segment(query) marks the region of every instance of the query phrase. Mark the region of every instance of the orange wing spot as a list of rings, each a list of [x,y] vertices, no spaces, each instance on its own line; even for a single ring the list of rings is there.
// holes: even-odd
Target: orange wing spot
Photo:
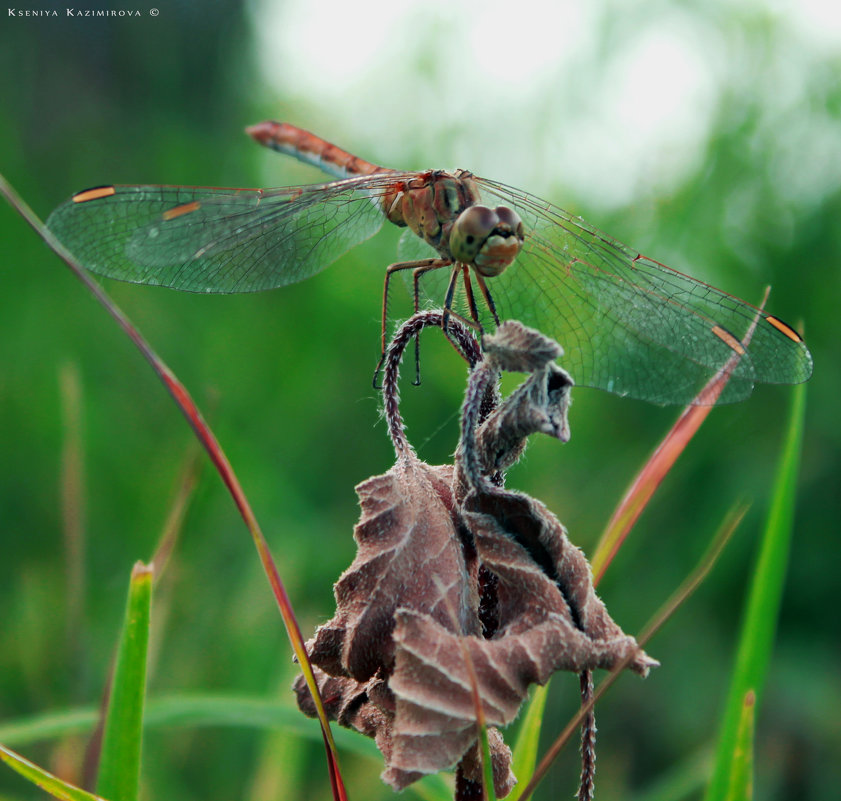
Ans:
[[[717,325],[710,330],[739,355],[744,355],[746,351],[742,344],[738,339],[725,329]]]
[[[102,186],[89,189],[76,193],[72,198],[73,202],[79,203],[102,198],[114,195],[117,191],[113,185],[111,186]]]
[[[803,341],[801,336],[792,328],[778,318],[769,315],[765,317],[766,321],[792,340],[798,343]]]
[[[197,200],[192,202],[180,205],[166,211],[162,215],[164,220],[168,221],[189,213],[193,212],[200,208],[201,203]]]

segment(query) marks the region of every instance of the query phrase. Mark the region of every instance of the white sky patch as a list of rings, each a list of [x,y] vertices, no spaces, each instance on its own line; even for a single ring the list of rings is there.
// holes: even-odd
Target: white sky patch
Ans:
[[[504,3],[466,2],[468,22],[463,18],[458,20],[464,39],[461,62],[483,83],[497,86],[507,93],[524,91],[529,94],[530,84],[539,79],[540,75],[557,69],[586,38],[596,18],[589,12],[587,3],[548,2],[544,0],[513,0]],[[451,7],[456,8],[458,4],[451,3]]]
[[[810,47],[837,54],[841,44],[841,5],[833,0],[765,0],[757,5],[768,9],[771,13],[785,20],[788,27],[799,36],[809,43]]]
[[[259,57],[266,84],[276,90],[288,121],[300,124],[372,161],[398,168],[467,168],[489,177],[525,187],[539,175],[538,188],[554,184],[553,170],[534,156],[545,149],[546,119],[554,108],[565,107],[563,126],[572,104],[565,101],[564,85],[572,84],[573,65],[594,43],[597,5],[567,2],[549,4],[542,0],[468,0],[454,4],[451,0],[413,0],[397,3],[375,0],[311,2],[307,0],[254,0],[253,16]]]
[[[592,201],[604,205],[625,206],[637,195],[666,190],[681,182],[689,170],[695,167],[711,123],[719,88],[721,55],[712,40],[702,35],[696,21],[694,30],[690,29],[688,20],[660,20],[647,30],[637,33],[622,50],[617,51],[602,76],[599,101],[593,105],[591,114],[578,120],[573,137],[576,142],[587,144],[590,158],[564,158],[564,152],[575,152],[569,141],[563,143],[557,156],[564,161],[568,181]]]
[[[561,201],[616,208],[677,186],[699,163],[723,90],[751,79],[750,64],[741,63],[733,27],[740,14],[756,12],[786,23],[806,42],[820,28],[826,47],[841,40],[841,12],[826,0],[741,0],[704,15],[684,12],[678,4],[653,5],[651,12],[613,4],[610,0],[461,0],[354,0],[252,0],[254,25],[265,84],[276,91],[285,117],[379,164],[404,169],[465,167],[485,176]]]
[[[588,22],[587,4],[564,2],[550,4],[540,0],[409,0],[394,3],[389,0],[320,0],[254,0],[255,31],[260,40],[260,57],[267,79],[286,91],[293,87],[314,93],[337,92],[377,77],[387,86],[416,68],[440,66],[457,89],[495,85],[499,91],[522,88],[522,83],[563,60],[565,41],[579,38]]]

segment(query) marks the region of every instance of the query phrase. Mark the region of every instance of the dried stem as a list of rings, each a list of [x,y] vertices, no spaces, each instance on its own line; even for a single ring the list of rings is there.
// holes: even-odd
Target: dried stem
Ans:
[[[594,789],[596,754],[596,728],[594,708],[591,702],[593,697],[594,687],[592,670],[585,670],[580,673],[580,680],[582,707],[586,709],[581,725],[581,747],[582,767],[579,788],[577,797],[579,801],[590,801],[594,795]]]
[[[461,461],[465,479],[469,487],[484,493],[492,491],[491,485],[501,486],[503,472],[520,458],[528,435],[537,432],[545,433],[566,442],[569,437],[567,414],[569,403],[569,390],[573,384],[572,378],[552,361],[563,353],[557,343],[515,321],[503,322],[494,335],[483,337],[484,359],[471,373],[462,410],[461,437]],[[525,372],[532,374],[502,405],[494,409],[487,403],[501,371]]]
[[[397,333],[384,358],[383,392],[388,431],[397,453],[397,462],[386,474],[369,478],[357,487],[362,514],[353,534],[359,548],[353,562],[335,584],[336,615],[319,627],[308,649],[330,717],[375,739],[385,759],[384,781],[399,790],[430,773],[458,764],[458,801],[472,801],[482,795],[483,755],[488,752],[496,797],[504,797],[512,787],[511,754],[498,729],[515,719],[532,683],[544,684],[559,669],[582,674],[583,720],[592,703],[591,670],[623,664],[644,676],[655,663],[618,627],[594,592],[590,569],[582,552],[569,542],[561,522],[540,502],[496,484],[521,454],[529,435],[539,432],[567,441],[571,378],[552,361],[561,349],[538,333],[508,320],[493,336],[484,337],[482,355],[471,331],[454,319],[447,337],[473,366],[463,411],[462,438],[454,465],[429,466],[415,456],[405,435],[398,408],[397,372],[406,346],[425,326],[442,324],[442,312],[426,312],[413,317]],[[592,717],[585,722],[581,801],[592,797],[595,729]],[[497,403],[499,371],[512,370],[531,374],[503,402]],[[314,715],[313,695],[300,676],[295,686],[301,710]],[[482,733],[482,752],[476,738],[477,723]]]
[[[384,412],[387,422],[389,436],[393,444],[398,458],[404,456],[412,450],[405,435],[404,425],[399,409],[399,393],[398,386],[399,366],[407,346],[426,327],[442,328],[443,314],[442,310],[427,310],[414,315],[398,328],[387,349],[385,358],[382,389],[384,404]],[[450,316],[448,320],[447,337],[462,357],[473,367],[483,359],[479,345],[471,330],[458,319]]]
[[[461,417],[461,442],[464,472],[468,485],[481,492],[491,492],[492,488],[487,480],[479,458],[476,440],[476,431],[481,416],[482,402],[489,388],[498,377],[498,368],[486,359],[476,367],[470,374]]]

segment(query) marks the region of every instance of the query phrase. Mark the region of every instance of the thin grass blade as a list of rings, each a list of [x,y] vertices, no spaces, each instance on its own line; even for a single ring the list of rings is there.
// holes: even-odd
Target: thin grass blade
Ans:
[[[138,795],[144,706],[146,685],[146,670],[151,608],[152,569],[138,562],[132,571],[127,608],[116,660],[107,707],[96,792],[112,801],[136,801]]]
[[[201,466],[199,462],[200,450],[196,440],[191,440],[186,453],[176,485],[176,494],[170,506],[167,517],[159,537],[151,562],[154,567],[157,580],[161,578],[181,532],[186,515],[197,485]]]
[[[689,406],[683,412],[637,475],[608,523],[596,548],[591,562],[595,586],[599,583],[607,568],[655,492],[708,415],[711,407]]]
[[[733,756],[729,790],[726,801],[750,801],[753,797],[753,743],[755,727],[755,693],[751,690],[746,693],[742,706],[742,710],[737,731],[736,747]]]
[[[144,725],[146,729],[185,727],[193,729],[226,726],[282,733],[306,741],[322,741],[320,733],[297,709],[282,701],[273,701],[262,696],[192,695],[183,693],[176,696],[157,697],[147,703],[144,713]],[[97,722],[97,711],[91,707],[79,707],[0,722],[0,742],[19,748],[72,735],[92,732]],[[453,801],[452,783],[444,773],[427,775],[405,789],[405,795],[412,794],[427,801]],[[339,727],[335,733],[337,745],[345,752],[381,765],[382,757],[373,740],[359,736],[357,732]]]
[[[686,408],[635,478],[610,520],[600,539],[591,562],[595,585],[597,586],[607,568],[656,490],[706,418],[726,385],[740,358],[737,352],[732,357],[698,394],[694,404]],[[759,317],[757,317],[741,342],[747,348]],[[760,307],[764,307],[769,292],[767,288]]]
[[[709,573],[747,513],[749,506],[745,503],[737,503],[730,510],[696,566],[647,624],[637,638],[640,646],[644,646],[698,588]]]
[[[187,390],[119,308],[77,262],[0,174],[0,192],[49,247],[57,254],[114,319],[143,355],[175,401],[207,452],[229,491],[253,539],[274,595],[291,643],[314,701],[327,753],[327,758],[334,798],[343,801],[347,798],[338,766],[338,757],[329,724],[292,606],[269,550],[268,545],[237,477],[221,447]]]
[[[714,538],[712,543],[690,575],[687,577],[637,638],[639,645],[644,646],[659,629],[678,609],[700,585],[714,564],[745,514],[746,508],[734,508],[727,517]],[[546,774],[554,761],[581,723],[584,718],[623,672],[631,657],[628,657],[614,667],[598,687],[589,701],[582,704],[541,760],[528,782],[522,789],[519,799],[528,799]]]
[[[484,720],[480,723],[479,734],[479,742],[481,747],[482,757],[483,781],[483,798],[487,801],[496,801],[496,798],[493,779],[493,768],[489,742],[488,738],[487,727]]]
[[[797,480],[805,414],[805,384],[794,388],[788,426],[777,472],[772,499],[748,596],[738,650],[717,748],[713,774],[705,796],[706,801],[720,801],[727,798],[734,773],[742,769],[737,757],[740,726],[743,715],[743,704],[748,692],[754,692],[757,708],[761,702],[763,687],[772,656],[773,643],[786,572],[793,528]]]
[[[19,774],[55,798],[65,801],[102,801],[101,797],[94,795],[67,783],[4,746],[0,745],[0,758]]]
[[[544,712],[548,695],[549,682],[543,686],[538,685],[534,687],[531,697],[526,706],[513,750],[512,770],[516,776],[521,777],[532,776],[537,762],[540,735]],[[518,801],[525,785],[516,785],[507,798],[511,801]]]

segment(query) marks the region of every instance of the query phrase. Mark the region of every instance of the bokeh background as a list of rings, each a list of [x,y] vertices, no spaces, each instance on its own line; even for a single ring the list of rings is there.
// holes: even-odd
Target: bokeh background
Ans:
[[[42,217],[75,190],[108,182],[267,186],[319,181],[317,172],[257,148],[242,131],[268,117],[298,123],[376,162],[400,168],[462,167],[549,198],[647,254],[756,303],[770,283],[772,313],[804,327],[814,358],[794,541],[773,666],[757,725],[756,794],[763,799],[827,799],[841,786],[841,695],[838,600],[841,234],[841,13],[830,3],[741,0],[542,2],[270,0],[152,0],[133,5],[94,0],[84,8],[140,10],[141,17],[68,18],[66,3],[15,4],[15,10],[57,8],[59,18],[0,16],[0,169]],[[0,222],[0,720],[98,702],[120,620],[131,564],[152,556],[192,435],[147,366],[102,310],[9,207],[1,206]],[[384,232],[305,284],[252,296],[206,297],[110,283],[107,288],[195,395],[235,466],[273,548],[305,632],[332,615],[332,582],[353,557],[354,484],[389,467],[391,455],[372,382],[383,266],[393,260],[397,236]],[[648,648],[664,664],[647,682],[625,677],[599,708],[598,798],[646,798],[672,776],[689,786],[663,797],[698,797],[691,781],[717,733],[743,603],[790,401],[790,389],[761,387],[748,402],[716,410],[679,462],[606,576],[599,592],[626,631],[637,632],[696,562],[725,513],[739,498],[752,501],[751,512],[708,581]],[[252,545],[218,477],[205,465],[172,563],[158,598],[150,696],[211,691],[290,700],[291,653]],[[573,540],[590,553],[615,504],[677,412],[582,389],[575,394],[570,444],[535,441],[508,482],[541,498],[563,519]],[[146,798],[328,798],[321,748],[296,735],[230,728],[149,730],[143,778]],[[431,334],[426,340],[424,385],[402,392],[410,437],[425,460],[445,462],[455,446],[464,368]],[[69,375],[80,385],[84,537],[68,540],[61,500],[61,452],[68,438],[61,387]],[[344,761],[352,798],[390,798],[375,762],[349,756]],[[553,738],[577,705],[577,678],[555,678],[544,733]],[[569,797],[575,788],[577,756],[570,747],[536,797]],[[45,743],[27,753],[54,768],[74,763],[80,745]],[[36,797],[16,776],[0,773],[0,796]]]

